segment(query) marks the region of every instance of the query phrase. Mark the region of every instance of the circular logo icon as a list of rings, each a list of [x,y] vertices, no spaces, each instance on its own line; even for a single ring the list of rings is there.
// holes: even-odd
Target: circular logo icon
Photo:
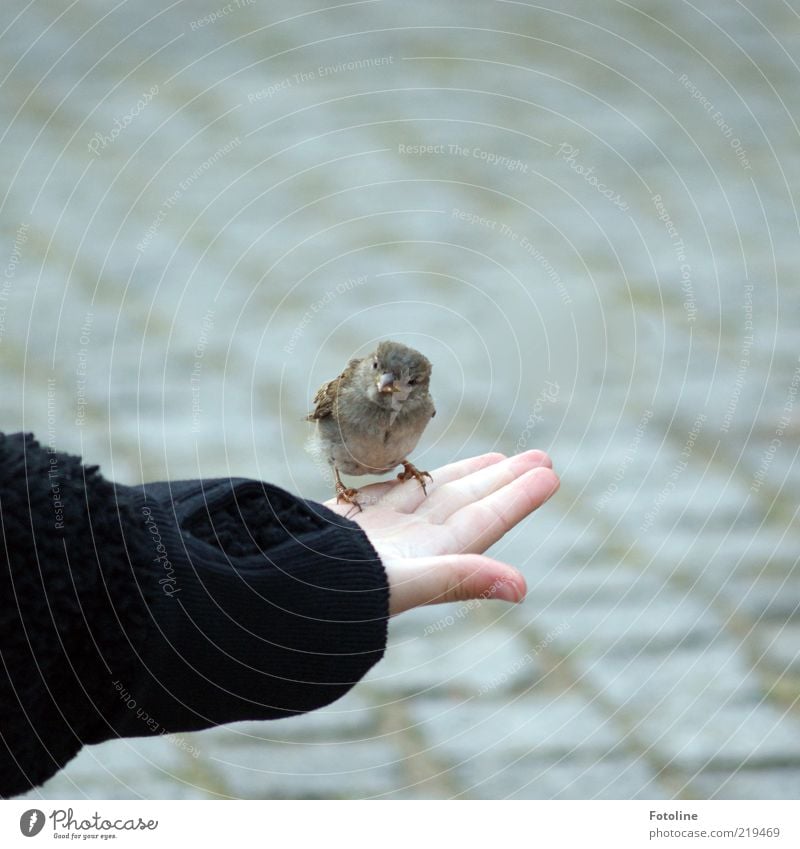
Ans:
[[[20,818],[20,829],[23,835],[30,837],[36,836],[43,829],[45,822],[45,815],[40,809],[29,809],[22,814]]]

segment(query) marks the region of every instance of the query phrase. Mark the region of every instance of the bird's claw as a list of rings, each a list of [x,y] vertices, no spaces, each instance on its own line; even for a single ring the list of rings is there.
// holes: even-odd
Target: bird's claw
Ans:
[[[336,500],[337,504],[341,502],[349,504],[358,509],[358,512],[362,512],[363,508],[357,499],[358,491],[357,489],[345,487],[341,482],[337,482],[336,487]]]
[[[426,477],[433,481],[432,475],[428,472],[419,470],[411,463],[403,460],[402,464],[404,468],[404,471],[397,475],[398,480],[405,481],[413,478],[419,482],[426,496],[427,492],[425,481]]]

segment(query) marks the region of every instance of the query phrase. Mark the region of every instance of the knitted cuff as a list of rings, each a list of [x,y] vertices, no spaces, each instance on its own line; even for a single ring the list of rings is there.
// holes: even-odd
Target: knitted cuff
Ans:
[[[384,655],[388,617],[388,586],[385,570],[362,529],[319,504],[303,501],[278,488],[255,480],[222,480],[150,484],[133,492],[137,515],[152,540],[151,560],[160,590],[150,604],[150,624],[140,650],[138,668],[129,680],[119,682],[120,707],[111,723],[121,736],[195,730],[233,721],[277,718],[313,710],[341,697]]]

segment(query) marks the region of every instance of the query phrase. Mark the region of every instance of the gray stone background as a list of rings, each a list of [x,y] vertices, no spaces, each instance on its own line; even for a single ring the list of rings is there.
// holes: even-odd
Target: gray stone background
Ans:
[[[547,449],[563,479],[560,493],[492,551],[525,570],[530,594],[517,608],[494,602],[419,610],[392,623],[388,656],[351,695],[315,715],[177,737],[113,742],[89,748],[31,798],[393,797],[398,798],[797,798],[800,791],[798,521],[800,374],[797,187],[800,183],[800,13],[796,2],[728,3],[427,2],[419,0],[177,2],[9,1],[0,38],[3,161],[0,319],[2,430],[32,429],[41,440],[81,454],[120,482],[233,474],[265,478],[312,498],[328,498],[326,484],[303,450],[304,416],[317,385],[380,338],[393,337],[422,349],[433,361],[437,415],[414,458],[424,468],[489,450]]]

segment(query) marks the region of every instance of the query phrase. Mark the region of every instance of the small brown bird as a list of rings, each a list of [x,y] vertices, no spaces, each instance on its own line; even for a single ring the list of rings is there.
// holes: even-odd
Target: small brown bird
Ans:
[[[314,397],[314,410],[306,418],[317,424],[307,446],[309,451],[327,461],[334,471],[337,502],[344,501],[362,509],[357,499],[358,490],[346,487],[341,481],[340,472],[350,475],[383,474],[402,464],[405,470],[397,476],[401,480],[416,478],[426,493],[425,477],[432,478],[428,472],[421,472],[407,459],[436,410],[428,389],[432,368],[428,359],[414,349],[393,341],[382,341],[374,353],[362,358],[352,359],[338,377],[322,385]]]

